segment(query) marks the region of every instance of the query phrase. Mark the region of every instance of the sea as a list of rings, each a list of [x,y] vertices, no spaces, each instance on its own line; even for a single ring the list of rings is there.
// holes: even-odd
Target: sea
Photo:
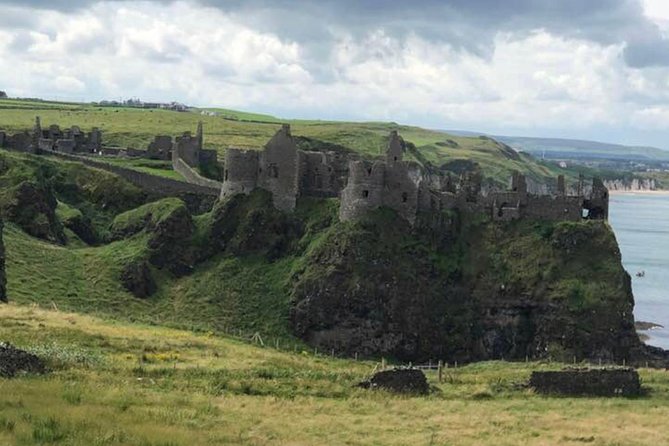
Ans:
[[[647,344],[669,349],[669,193],[624,193],[626,194],[611,194],[609,222],[614,231],[620,247],[623,265],[632,277],[632,283],[635,300],[635,320],[663,325],[663,328],[655,328],[641,333],[648,335]],[[643,273],[638,278],[637,273]]]

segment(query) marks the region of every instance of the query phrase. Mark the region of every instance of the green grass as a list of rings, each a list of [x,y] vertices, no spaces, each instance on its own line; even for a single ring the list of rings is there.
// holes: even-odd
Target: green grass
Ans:
[[[35,304],[72,311],[78,311],[126,320],[140,320],[146,322],[207,331],[241,330],[245,333],[258,333],[267,338],[281,338],[297,342],[290,334],[287,320],[289,296],[283,287],[295,260],[290,257],[277,262],[269,262],[261,258],[233,258],[218,256],[199,266],[192,275],[177,279],[166,272],[154,270],[160,290],[148,300],[137,299],[125,290],[118,279],[123,265],[147,255],[147,234],[141,233],[131,238],[96,247],[90,247],[76,243],[66,247],[55,245],[31,237],[11,223],[4,227],[9,300],[22,304]]]
[[[0,444],[15,445],[198,445],[215,444],[264,445],[285,444],[298,445],[331,444],[382,445],[430,444],[467,445],[536,445],[559,444],[632,445],[664,444],[669,441],[669,432],[662,426],[669,413],[669,376],[663,371],[639,370],[648,396],[637,398],[567,398],[538,396],[524,386],[532,370],[560,369],[562,364],[490,362],[447,369],[440,384],[434,371],[426,373],[434,392],[428,397],[408,397],[356,388],[356,384],[373,372],[376,362],[335,359],[283,345],[278,350],[229,337],[220,337],[151,326],[105,321],[97,318],[9,304],[0,306],[0,338],[32,351],[46,358],[53,372],[46,376],[21,376],[11,380],[0,379]]]
[[[107,157],[98,160],[106,163],[123,167],[157,176],[168,178],[180,181],[185,181],[185,178],[179,173],[173,170],[171,161],[144,159],[130,159]]]
[[[167,218],[175,211],[181,208],[185,208],[185,205],[181,199],[173,197],[170,197],[146,204],[116,216],[109,227],[112,233],[132,235],[140,231],[149,226],[154,227]]]
[[[390,123],[366,122],[342,122],[307,120],[282,120],[266,115],[220,109],[207,109],[221,112],[220,116],[204,116],[197,110],[190,112],[177,112],[165,110],[148,110],[128,108],[97,107],[85,104],[67,104],[44,102],[29,102],[17,100],[4,100],[0,105],[0,128],[11,132],[32,128],[35,115],[41,116],[43,125],[57,123],[62,127],[77,125],[86,130],[96,126],[103,130],[105,144],[126,147],[145,148],[155,135],[162,134],[177,136],[186,131],[194,131],[198,121],[203,121],[205,133],[205,146],[217,149],[222,155],[227,147],[261,148],[276,131],[282,121],[291,123],[294,135],[307,137],[344,146],[369,157],[381,155],[386,144],[388,134],[391,129],[398,129],[406,141],[415,143],[422,158],[438,166],[445,163],[461,160],[471,160],[480,164],[485,174],[499,184],[505,184],[513,169],[522,171],[535,180],[545,180],[561,172],[573,175],[573,171],[563,171],[552,165],[542,163],[525,155],[518,159],[512,159],[492,140],[485,138],[460,137],[436,131]],[[146,166],[135,166],[131,163],[132,168],[147,169],[152,173],[164,175],[170,171]]]

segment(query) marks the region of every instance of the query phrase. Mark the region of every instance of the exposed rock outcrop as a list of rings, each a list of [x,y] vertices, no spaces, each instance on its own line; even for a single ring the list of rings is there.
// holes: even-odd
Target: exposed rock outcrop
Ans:
[[[4,191],[0,202],[2,214],[5,219],[18,225],[30,235],[49,241],[62,244],[66,241],[62,226],[55,213],[57,201],[52,191],[48,188],[25,180],[16,186]]]
[[[295,248],[296,243],[304,232],[301,221],[293,215],[278,211],[272,205],[272,196],[268,192],[258,189],[247,198],[241,195],[237,195],[224,200],[215,207],[213,212],[211,230],[212,249],[221,252],[225,251],[235,255],[261,255],[270,260],[283,256]]]
[[[145,298],[150,296],[156,291],[157,287],[154,279],[153,279],[149,265],[144,261],[137,261],[127,264],[122,270],[120,278],[123,287],[135,296],[139,298]]]
[[[35,355],[17,348],[7,343],[0,343],[0,377],[7,378],[12,378],[21,373],[41,374],[46,372],[46,367],[43,361]]]
[[[292,320],[295,333],[313,345],[345,354],[386,355],[409,361],[444,359],[462,362],[495,359],[550,358],[568,360],[574,358],[610,361],[635,360],[643,348],[634,329],[633,300],[629,277],[622,267],[619,250],[610,228],[604,222],[562,223],[534,223],[529,221],[497,225],[474,215],[455,214],[452,218],[419,220],[414,231],[388,210],[367,221],[355,224],[335,224],[309,254],[305,268],[294,275]]]
[[[360,387],[371,389],[381,389],[399,393],[419,395],[425,395],[429,393],[429,386],[426,378],[423,372],[417,369],[394,369],[379,372],[375,374],[368,380],[360,383]]]
[[[630,368],[619,368],[615,369],[567,369],[560,371],[538,371],[532,372],[529,384],[536,391],[543,394],[547,394],[571,396],[606,396],[610,397],[617,396],[637,396],[641,394],[641,384],[637,371]]]

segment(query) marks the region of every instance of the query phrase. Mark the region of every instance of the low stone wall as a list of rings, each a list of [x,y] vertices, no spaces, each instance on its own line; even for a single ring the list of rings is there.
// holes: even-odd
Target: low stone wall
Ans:
[[[82,163],[88,166],[101,169],[116,174],[147,192],[161,196],[179,196],[185,194],[193,194],[206,195],[218,197],[220,193],[220,186],[195,184],[152,175],[98,160],[88,157],[52,152],[51,154],[61,158]]]
[[[177,152],[175,150],[173,153],[172,165],[174,170],[182,175],[189,183],[203,187],[217,190],[219,195],[223,185],[223,184],[217,181],[203,177],[196,171],[187,164],[187,163],[177,156]]]
[[[568,369],[560,371],[541,371],[533,372],[530,379],[530,387],[534,388],[537,393],[573,396],[637,396],[642,392],[638,373],[633,369],[627,368],[619,369]]]

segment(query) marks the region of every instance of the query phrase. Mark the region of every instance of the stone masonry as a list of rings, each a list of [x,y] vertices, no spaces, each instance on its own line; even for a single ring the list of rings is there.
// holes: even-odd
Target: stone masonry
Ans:
[[[458,208],[487,213],[496,221],[509,221],[524,218],[559,221],[575,221],[585,218],[605,220],[608,216],[608,192],[600,180],[594,179],[590,194],[585,195],[582,183],[575,195],[567,195],[563,176],[557,179],[557,194],[540,195],[529,193],[526,177],[517,172],[512,175],[510,190],[482,192],[482,176],[476,172],[465,172],[457,183],[448,175],[436,179],[432,173],[425,172],[418,163],[403,160],[407,146],[396,130],[391,132],[385,155],[377,160],[341,159],[341,153],[298,151],[288,125],[283,125],[261,151],[230,148],[226,151],[224,177],[221,199],[237,194],[248,194],[256,188],[262,188],[271,192],[276,208],[287,211],[294,209],[298,196],[341,197],[339,218],[343,221],[355,220],[380,207],[391,208],[410,223],[414,222],[419,212],[439,211]],[[346,162],[349,168],[341,169]]]

